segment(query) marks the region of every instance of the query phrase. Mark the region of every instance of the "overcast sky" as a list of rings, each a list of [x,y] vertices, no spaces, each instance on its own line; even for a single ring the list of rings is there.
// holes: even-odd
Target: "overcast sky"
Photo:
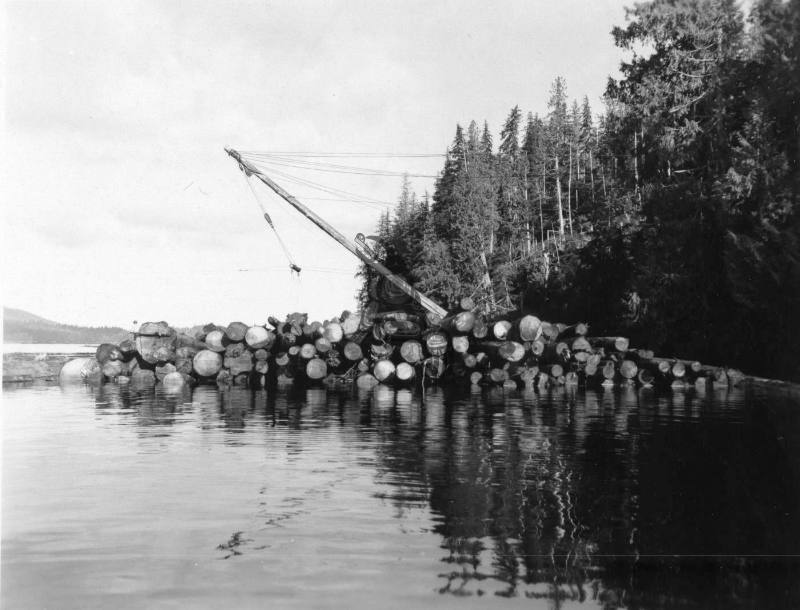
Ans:
[[[618,0],[490,1],[197,2],[7,2],[5,6],[5,174],[3,180],[3,303],[64,323],[131,326],[133,320],[166,320],[175,325],[230,321],[263,322],[268,315],[304,310],[320,320],[354,307],[356,259],[272,196],[263,199],[302,273],[294,278],[276,239],[265,224],[244,178],[223,148],[266,151],[445,153],[458,123],[487,120],[496,139],[511,107],[545,114],[549,87],[556,75],[566,77],[570,97],[588,97],[597,112],[608,75],[614,75],[623,55],[613,45],[609,30],[624,22],[624,4]],[[285,183],[285,187],[348,235],[373,232],[381,207],[320,199],[327,194]],[[383,201],[396,201],[401,179],[295,171],[298,176]],[[346,164],[426,174],[439,172],[442,158],[346,160]],[[417,194],[433,190],[433,178],[413,179]]]

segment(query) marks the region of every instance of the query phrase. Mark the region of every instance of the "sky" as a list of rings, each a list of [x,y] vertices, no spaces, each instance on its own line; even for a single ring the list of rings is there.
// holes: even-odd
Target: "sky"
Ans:
[[[1,26],[7,46],[3,61],[2,302],[65,324],[134,326],[132,321],[165,320],[176,326],[235,321],[258,324],[293,311],[308,312],[313,319],[327,319],[355,306],[357,259],[267,191],[254,193],[224,149],[337,153],[445,154],[458,124],[487,121],[496,141],[511,107],[544,115],[551,82],[563,75],[571,98],[587,96],[597,112],[608,77],[615,76],[624,53],[612,45],[611,27],[624,24],[624,3],[619,0],[503,1],[354,1],[169,2],[43,1],[5,2]],[[347,236],[373,232],[381,212],[398,200],[402,178],[283,169],[298,177],[380,201],[386,205],[337,201],[328,193],[274,179]],[[442,169],[443,157],[321,159],[355,166],[433,176]],[[291,274],[281,245],[260,214],[259,200],[268,211],[301,274]],[[411,178],[416,194],[433,193],[434,177]]]

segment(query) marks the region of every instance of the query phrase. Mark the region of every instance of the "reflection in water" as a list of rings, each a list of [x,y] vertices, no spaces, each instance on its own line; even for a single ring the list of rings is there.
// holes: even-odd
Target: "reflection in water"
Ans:
[[[461,393],[435,388],[422,392],[378,386],[369,391],[286,388],[259,390],[203,386],[174,393],[108,384],[100,387],[70,386],[61,389],[65,400],[93,401],[93,417],[105,427],[134,429],[143,454],[157,450],[165,468],[183,468],[200,495],[217,496],[230,480],[239,479],[252,495],[235,501],[250,519],[217,517],[222,534],[204,548],[237,562],[251,555],[291,557],[303,527],[314,544],[340,548],[339,562],[357,550],[361,536],[377,543],[395,523],[406,538],[418,536],[435,551],[437,562],[412,575],[433,596],[535,599],[552,608],[569,601],[605,608],[629,607],[722,606],[793,607],[799,604],[797,551],[800,544],[800,417],[790,398],[733,390],[682,389],[663,393],[633,387],[588,391],[562,387],[549,393],[508,391],[501,388]],[[326,510],[338,492],[352,506],[379,500],[392,509],[388,522],[374,518],[349,525],[349,517]],[[226,479],[215,479],[193,471],[192,460],[168,462],[181,442],[196,452],[225,448],[213,455]],[[310,578],[329,569],[315,548],[299,555]],[[413,527],[422,512],[428,517],[425,527]],[[365,487],[359,469],[365,469],[373,480]],[[281,531],[291,531],[291,541],[281,538]],[[197,508],[179,514],[189,520]]]

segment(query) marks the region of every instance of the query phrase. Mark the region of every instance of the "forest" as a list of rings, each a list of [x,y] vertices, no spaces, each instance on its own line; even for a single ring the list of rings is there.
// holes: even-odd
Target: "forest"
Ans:
[[[602,109],[591,108],[588,99],[571,100],[563,77],[550,84],[545,116],[512,107],[496,139],[485,122],[458,126],[432,194],[416,195],[405,180],[394,213],[383,216],[377,228],[376,253],[382,262],[447,308],[454,307],[462,296],[470,296],[487,312],[529,312],[548,320],[589,323],[594,333],[627,335],[635,345],[663,354],[741,368],[749,374],[800,381],[800,367],[791,347],[800,336],[800,217],[797,204],[800,176],[800,0],[757,0],[746,15],[734,0],[654,0],[628,9],[626,23],[612,30],[613,41],[625,54],[618,80],[609,78]],[[373,273],[364,266],[360,299],[365,300]]]

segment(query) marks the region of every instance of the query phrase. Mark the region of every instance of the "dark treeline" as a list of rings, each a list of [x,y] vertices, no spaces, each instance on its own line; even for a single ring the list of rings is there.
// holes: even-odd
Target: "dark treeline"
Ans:
[[[555,320],[589,322],[598,334],[628,334],[636,344],[662,353],[740,367],[753,374],[800,379],[800,367],[789,346],[800,331],[800,216],[797,205],[800,177],[800,0],[760,0],[746,18],[733,0],[655,0],[629,10],[627,26],[613,29],[615,44],[628,51],[632,59],[622,64],[622,79],[609,81],[601,114],[587,100],[570,101],[565,81],[558,77],[550,87],[547,115],[526,114],[515,105],[502,127],[497,143],[486,124],[459,125],[432,196],[417,197],[405,182],[395,215],[383,217],[378,228],[378,257],[446,307],[454,307],[460,297],[470,295],[489,311],[519,310]]]

